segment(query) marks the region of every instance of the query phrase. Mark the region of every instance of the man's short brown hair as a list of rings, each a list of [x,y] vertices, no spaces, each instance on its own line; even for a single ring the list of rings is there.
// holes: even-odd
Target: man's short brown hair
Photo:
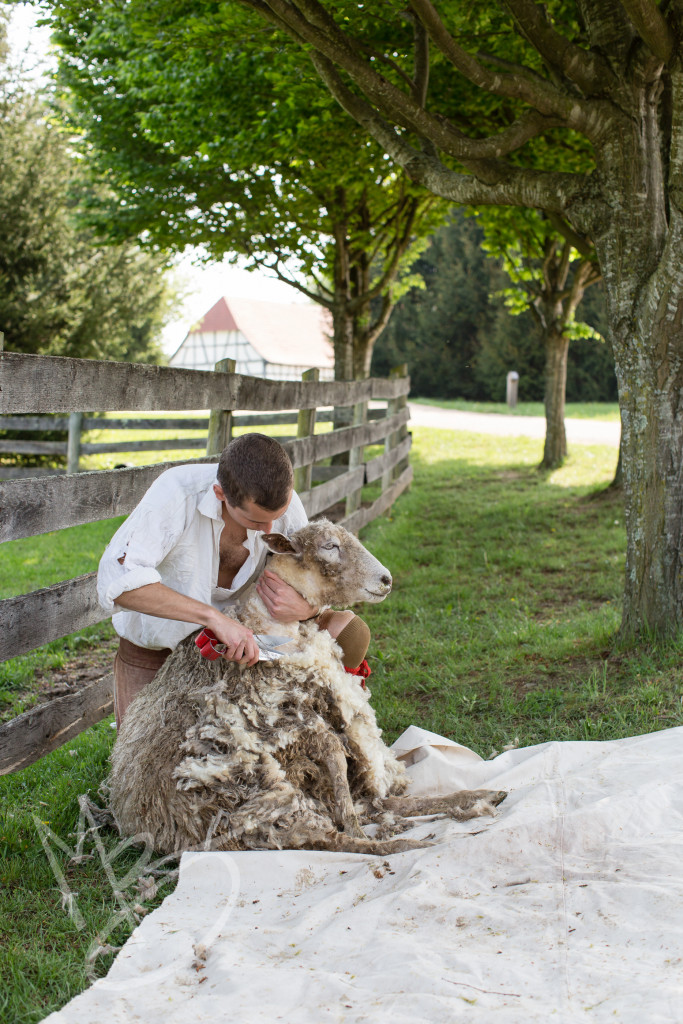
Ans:
[[[288,503],[293,483],[293,474],[291,461],[284,447],[275,439],[259,433],[249,433],[233,440],[222,452],[217,471],[218,482],[231,506],[242,508],[245,501],[251,501],[267,511],[278,510]]]

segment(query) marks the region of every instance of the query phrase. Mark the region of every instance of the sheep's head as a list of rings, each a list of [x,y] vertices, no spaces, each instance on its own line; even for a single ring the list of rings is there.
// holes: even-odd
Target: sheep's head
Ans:
[[[263,538],[273,556],[269,567],[306,598],[313,606],[345,605],[360,602],[378,603],[390,593],[392,582],[391,574],[355,537],[342,527],[322,518],[306,526],[288,538],[280,534],[265,534]]]

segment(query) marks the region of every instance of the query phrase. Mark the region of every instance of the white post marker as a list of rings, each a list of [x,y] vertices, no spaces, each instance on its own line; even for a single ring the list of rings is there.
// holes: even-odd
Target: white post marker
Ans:
[[[517,404],[518,394],[518,389],[519,373],[515,371],[511,371],[507,374],[506,401],[509,408],[515,408]]]

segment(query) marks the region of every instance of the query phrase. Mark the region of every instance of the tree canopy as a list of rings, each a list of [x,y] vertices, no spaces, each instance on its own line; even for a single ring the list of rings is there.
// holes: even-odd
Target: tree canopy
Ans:
[[[537,324],[545,356],[545,392],[546,433],[541,468],[552,469],[561,465],[568,453],[564,417],[569,344],[572,338],[600,338],[592,327],[576,319],[576,312],[588,287],[600,280],[594,249],[589,240],[573,231],[561,220],[525,208],[484,206],[477,212],[484,231],[484,248],[501,259],[512,284],[505,291],[505,301],[514,315],[529,310]]]
[[[136,237],[165,251],[200,245],[209,258],[245,255],[253,266],[267,267],[332,312],[338,377],[366,376],[374,341],[384,327],[397,298],[412,282],[409,269],[434,225],[445,217],[447,207],[413,183],[343,114],[310,65],[287,38],[238,5],[215,6],[200,0],[133,2],[123,5],[108,1],[91,8],[69,3],[54,5],[55,38],[61,47],[60,78],[74,111],[73,119],[90,144],[90,160],[109,188],[107,201],[94,204],[90,216],[112,238]]]
[[[513,287],[500,259],[484,253],[484,235],[480,218],[468,217],[456,206],[448,223],[437,230],[429,247],[420,257],[415,268],[425,283],[422,290],[412,290],[400,299],[389,324],[377,343],[373,357],[373,375],[385,375],[396,363],[409,363],[412,395],[500,402],[505,401],[507,373],[512,370],[520,373],[519,394],[523,401],[543,401],[545,393],[545,357],[541,331],[524,300],[518,301],[519,314],[512,316],[504,301]],[[576,336],[569,347],[567,373],[567,401],[615,401],[617,396],[613,359],[607,343]],[[604,296],[600,286],[587,292],[581,313],[591,332],[605,333]]]
[[[683,423],[678,413],[683,361],[683,277],[680,266],[683,237],[683,0],[548,0],[491,0],[475,5],[459,0],[383,0],[381,5],[359,5],[348,0],[240,0],[305,48],[323,81],[342,106],[413,180],[452,202],[475,205],[509,205],[537,209],[559,217],[593,242],[605,286],[620,395],[624,484],[628,538],[623,633],[651,629],[669,632],[683,628],[683,507]],[[571,168],[563,160],[568,150],[574,153]]]
[[[108,246],[97,240],[92,229],[82,224],[79,215],[83,205],[92,200],[93,189],[73,140],[55,123],[42,96],[19,78],[6,64],[0,67],[0,157],[3,163],[0,178],[0,329],[5,335],[5,346],[12,351],[155,362],[163,358],[159,340],[161,328],[170,310],[172,295],[164,277],[163,262],[130,243]]]

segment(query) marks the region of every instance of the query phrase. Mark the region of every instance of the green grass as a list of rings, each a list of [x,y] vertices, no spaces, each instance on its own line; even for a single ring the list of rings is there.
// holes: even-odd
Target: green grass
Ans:
[[[117,465],[143,466],[166,461],[171,462],[198,458],[204,455],[204,449],[197,449],[157,451],[122,451],[81,456],[80,465],[81,470],[110,469]],[[156,440],[173,439],[178,437],[206,439],[206,431],[185,429],[181,430],[119,430],[103,429],[89,431],[83,435],[83,441],[90,443],[103,443],[144,441],[152,438]],[[115,418],[162,418],[187,416],[187,418],[209,418],[205,409],[193,412],[173,413],[174,412],[117,413]],[[293,436],[296,432],[296,424],[292,425],[269,425],[263,428],[264,432],[274,436]],[[325,424],[317,425],[316,434],[331,427]],[[234,431],[236,436],[254,428],[239,428]]]
[[[575,445],[565,467],[548,475],[537,472],[542,442],[416,428],[413,458],[416,481],[391,512],[365,529],[362,539],[395,574],[395,590],[387,602],[362,611],[373,632],[370,689],[386,738],[391,741],[412,722],[446,735],[486,756],[518,740],[522,746],[551,740],[610,739],[683,724],[683,643],[675,641],[616,647],[623,573],[624,525],[619,499],[601,492],[611,479],[616,459],[615,449]],[[38,1021],[90,983],[84,957],[96,934],[117,946],[131,930],[130,921],[108,937],[104,934],[116,904],[98,858],[69,866],[62,850],[54,851],[77,898],[85,926],[79,929],[62,908],[60,892],[40,842],[33,814],[72,848],[80,794],[88,792],[96,799],[114,734],[105,721],[31,767],[0,780],[0,883],[1,887],[0,1020],[21,1024]],[[17,591],[53,581],[56,572],[47,555],[62,559],[57,577],[92,569],[114,523],[76,531],[62,550],[55,534],[35,561],[35,540],[2,545]],[[8,671],[21,662],[27,677],[44,657],[70,657],[69,640],[5,665]],[[114,869],[120,879],[139,854],[128,850],[119,854]],[[111,851],[117,838],[103,831],[102,840]],[[96,962],[101,975],[111,962],[111,954]],[[96,644],[97,626],[81,643]]]
[[[417,397],[409,401],[447,409],[453,409],[471,412],[543,417],[545,413],[543,402],[519,402],[515,409],[510,409],[505,403],[483,402],[468,401],[463,399],[438,399]],[[567,418],[589,419],[601,421],[619,421],[619,409],[617,403],[566,403],[565,414]]]

